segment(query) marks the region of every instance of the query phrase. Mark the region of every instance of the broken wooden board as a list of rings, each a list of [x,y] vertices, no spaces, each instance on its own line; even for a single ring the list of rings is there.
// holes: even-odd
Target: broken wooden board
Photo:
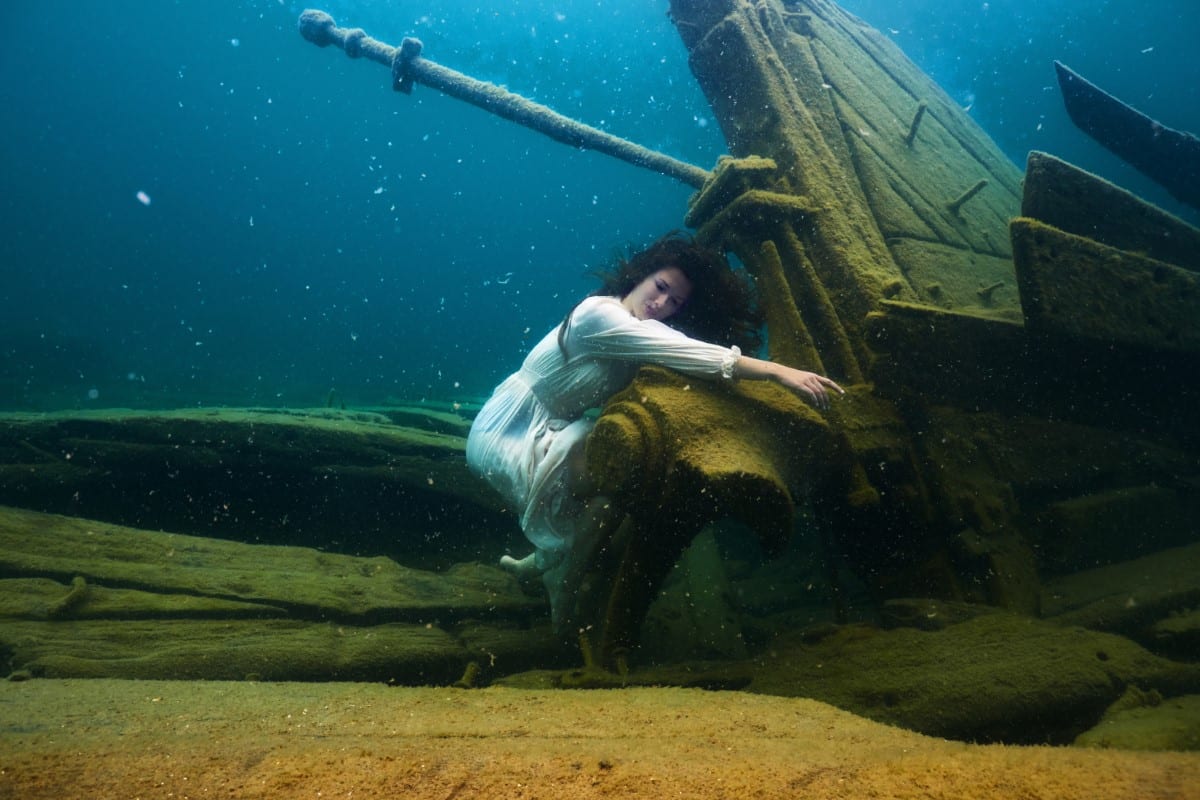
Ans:
[[[63,619],[162,619],[217,618],[221,619],[287,617],[287,611],[283,608],[262,603],[240,601],[208,596],[174,593],[167,594],[133,589],[113,588],[90,583],[78,574],[67,584],[47,578],[14,578],[0,579],[0,619],[14,619],[49,621]]]
[[[1135,560],[1071,574],[1047,582],[1043,588],[1042,605],[1044,617],[1059,624],[1084,626],[1090,629],[1122,633],[1153,647],[1154,634],[1152,627],[1172,614],[1186,612],[1200,604],[1200,543],[1160,551]]]
[[[933,632],[903,627],[885,631],[854,625],[835,628],[818,637],[802,630],[783,634],[773,643],[770,654],[758,660],[749,692],[811,697],[878,721],[936,736],[982,742],[1067,744],[1093,724],[1130,684],[1156,689],[1165,697],[1195,692],[1200,686],[1200,665],[1175,662],[1155,655],[1123,637],[1001,612],[981,615]]]
[[[1100,144],[1168,190],[1175,198],[1200,209],[1200,139],[1188,132],[1174,130],[1142,113],[1096,86],[1056,60],[1054,64],[1068,114],[1077,127]]]
[[[883,398],[919,395],[923,402],[956,405],[965,411],[996,410],[1021,416],[1042,415],[1048,420],[1078,423],[1163,440],[1176,449],[1200,438],[1200,395],[1191,382],[1179,380],[1181,375],[1193,375],[1200,366],[1197,354],[1159,350],[1150,354],[1143,348],[1094,339],[1068,339],[1007,321],[916,304],[883,301],[880,311],[869,315],[866,326],[869,343],[875,354],[869,379]],[[1155,425],[1147,429],[1146,420],[1154,420]]]
[[[262,542],[311,546],[340,552],[383,554],[407,564],[440,569],[459,561],[493,561],[521,536],[513,514],[505,512],[497,496],[468,470],[464,454],[467,420],[452,413],[403,408],[374,410],[190,409],[167,411],[119,410],[0,414],[0,503],[149,529]]]
[[[1192,354],[1200,353],[1200,275],[1137,253],[1120,250],[1058,229],[1032,218],[1017,218],[1011,226],[1017,276],[1026,323],[1031,330],[1047,335],[1137,346],[1150,351],[1174,351]]]
[[[1162,474],[1144,483],[1104,489],[1053,502],[1037,512],[1029,535],[1037,544],[1041,564],[1047,574],[1072,573],[1134,558],[1146,553],[1193,543],[1196,539],[1195,520],[1200,518],[1200,475],[1186,473],[1188,466],[1184,461],[1175,474]]]
[[[29,676],[234,680],[381,680],[407,684],[446,683],[461,677],[471,662],[480,675],[561,664],[573,653],[545,625],[529,627],[545,617],[545,600],[525,595],[512,576],[498,568],[466,563],[441,573],[410,569],[383,557],[361,558],[296,547],[248,544],[127,528],[100,522],[0,507],[0,649],[9,671]]]
[[[0,507],[0,574],[9,577],[47,577],[68,582],[81,575],[87,583],[169,594],[178,593],[258,604],[286,610],[292,618],[333,619],[347,622],[384,621],[430,622],[472,617],[521,617],[541,610],[542,602],[524,595],[512,576],[500,569],[471,564],[442,573],[411,569],[383,557],[361,558],[297,547],[257,545],[133,529],[95,521]]]
[[[1200,271],[1200,230],[1115,185],[1051,155],[1035,151],[1029,153],[1021,211],[1022,216],[1033,218],[1066,232],[1088,238],[1117,249],[1133,252],[1189,270]]]
[[[448,684],[463,674],[468,654],[451,635],[437,627],[398,623],[364,627],[293,620],[174,620],[167,624],[162,622],[118,620],[92,622],[4,622],[0,630],[12,667],[33,677],[213,680],[387,681],[411,684]]]

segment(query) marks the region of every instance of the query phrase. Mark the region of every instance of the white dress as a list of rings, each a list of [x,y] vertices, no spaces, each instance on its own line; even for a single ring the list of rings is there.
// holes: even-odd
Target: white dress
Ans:
[[[534,547],[556,612],[561,604],[561,587],[555,586],[576,538],[575,522],[582,508],[570,493],[566,459],[572,448],[587,436],[594,424],[584,413],[600,406],[630,382],[640,365],[656,364],[697,376],[730,378],[741,351],[694,340],[658,321],[636,319],[615,297],[593,296],[582,301],[575,309],[564,340],[568,357],[564,360],[556,327],[533,348],[519,370],[500,384],[474,420],[467,442],[467,463],[519,511],[521,528]]]

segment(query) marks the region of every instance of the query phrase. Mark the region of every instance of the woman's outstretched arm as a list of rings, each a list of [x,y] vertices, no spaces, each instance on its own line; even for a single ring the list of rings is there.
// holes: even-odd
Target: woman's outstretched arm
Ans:
[[[818,374],[747,356],[740,356],[734,365],[733,377],[754,380],[771,380],[807,398],[817,408],[828,409],[830,400],[830,391],[845,395],[845,390],[832,380]]]

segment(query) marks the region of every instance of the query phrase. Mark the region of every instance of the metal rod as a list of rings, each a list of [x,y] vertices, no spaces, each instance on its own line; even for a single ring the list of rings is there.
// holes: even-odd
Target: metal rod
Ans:
[[[947,203],[947,207],[952,213],[957,214],[963,205],[988,185],[988,179],[980,179],[980,180],[953,200]]]
[[[367,36],[363,30],[338,28],[330,14],[316,10],[306,10],[300,16],[298,24],[301,36],[320,47],[336,45],[352,58],[363,57],[392,68],[394,90],[410,93],[413,83],[420,83],[546,135],[555,140],[578,148],[594,150],[674,178],[699,189],[710,176],[708,171],[588,126],[493,84],[478,80],[420,57],[421,41],[407,37],[398,49]]]
[[[923,99],[919,104],[917,109],[911,122],[909,131],[905,139],[906,146],[912,147],[921,121],[927,109],[927,103]]]

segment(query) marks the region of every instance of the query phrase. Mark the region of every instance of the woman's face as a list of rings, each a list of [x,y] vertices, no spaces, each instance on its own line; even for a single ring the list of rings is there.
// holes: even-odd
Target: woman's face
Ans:
[[[693,284],[678,267],[667,267],[646,277],[622,299],[622,304],[638,319],[666,320],[681,309],[691,294]]]

